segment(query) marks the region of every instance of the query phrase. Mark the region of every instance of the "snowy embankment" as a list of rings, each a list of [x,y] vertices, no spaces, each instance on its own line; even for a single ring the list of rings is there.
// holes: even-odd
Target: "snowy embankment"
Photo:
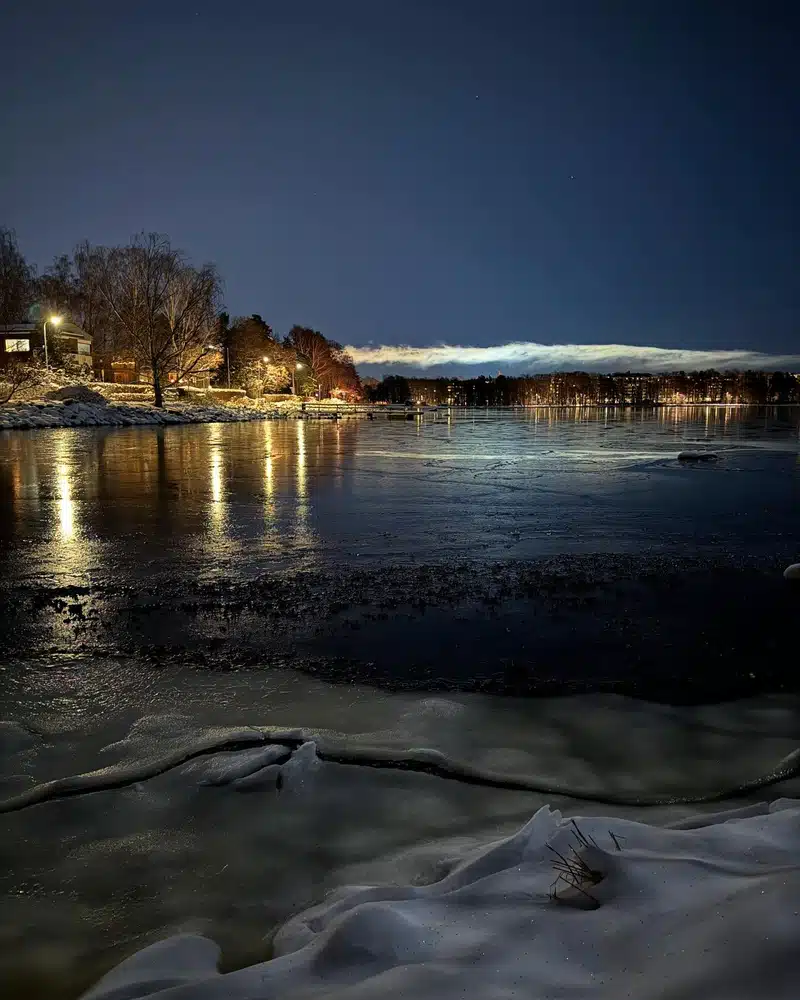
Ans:
[[[111,968],[92,994],[99,1000],[145,997],[202,1000],[420,997],[523,997],[756,999],[794,996],[800,954],[796,955],[800,812],[797,743],[798,698],[775,696],[715,706],[676,708],[599,695],[536,700],[394,695],[259,669],[219,675],[159,664],[152,673],[116,660],[80,663],[81,698],[65,697],[64,674],[48,662],[18,675],[16,719],[0,725],[0,848],[16,862],[0,888],[0,995],[78,997]],[[551,847],[581,870],[573,887]],[[148,713],[130,722],[136,697],[146,698]],[[450,760],[450,775],[429,770]],[[186,715],[174,715],[176,690]],[[228,971],[217,974],[218,947]],[[253,723],[263,712],[272,725]]]
[[[545,805],[516,834],[454,858],[450,872],[433,884],[353,887],[337,891],[319,906],[290,920],[274,939],[274,958],[226,975],[218,972],[219,949],[209,938],[182,933],[144,949],[118,966],[86,995],[86,1000],[175,997],[187,1000],[323,1000],[384,1000],[387,996],[435,1000],[521,996],[653,1000],[667,996],[716,1000],[795,1000],[800,974],[798,895],[800,888],[800,800],[785,800],[683,822],[680,828],[662,828],[619,818],[589,816],[569,821]]]
[[[40,428],[153,425],[164,425],[194,423],[235,422],[268,419],[275,411],[259,410],[241,406],[234,407],[189,405],[184,407],[173,405],[163,408],[138,404],[101,404],[73,401],[61,402],[51,402],[21,403],[0,408],[0,430],[16,430]]]

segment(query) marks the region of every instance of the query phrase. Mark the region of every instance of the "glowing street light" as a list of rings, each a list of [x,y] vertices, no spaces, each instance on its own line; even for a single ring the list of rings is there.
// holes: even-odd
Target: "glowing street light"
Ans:
[[[45,363],[45,367],[49,367],[47,334],[47,326],[48,322],[53,326],[57,327],[62,321],[62,317],[58,315],[53,315],[44,321],[43,328],[44,347]]]
[[[301,370],[304,366],[301,362],[296,362],[295,369],[292,373],[292,390],[293,394],[297,395],[296,385],[296,381],[295,376],[297,371]]]

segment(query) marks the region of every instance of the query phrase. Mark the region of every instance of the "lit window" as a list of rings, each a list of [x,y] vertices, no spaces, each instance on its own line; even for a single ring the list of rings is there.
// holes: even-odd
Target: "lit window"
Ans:
[[[19,352],[30,352],[30,339],[16,339],[14,340],[5,340],[4,345],[5,351],[10,353]]]
[[[91,354],[91,344],[84,342],[77,342],[77,353],[87,355]]]

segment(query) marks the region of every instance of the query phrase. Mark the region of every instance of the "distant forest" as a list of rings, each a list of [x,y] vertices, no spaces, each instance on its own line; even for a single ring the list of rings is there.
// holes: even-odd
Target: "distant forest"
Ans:
[[[388,376],[380,381],[364,379],[365,390],[370,400],[398,403],[412,402],[433,405],[478,406],[541,405],[579,406],[584,405],[673,405],[715,403],[720,404],[800,404],[800,375],[786,372],[746,371],[742,372],[708,370],[665,374],[635,373],[598,374],[571,372],[515,377],[498,376],[493,378],[481,377],[473,379],[407,378],[397,375]]]

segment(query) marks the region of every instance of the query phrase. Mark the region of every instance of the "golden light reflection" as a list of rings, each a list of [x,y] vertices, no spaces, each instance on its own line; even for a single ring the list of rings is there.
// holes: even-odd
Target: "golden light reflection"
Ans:
[[[314,542],[314,537],[309,525],[309,504],[307,474],[307,450],[306,435],[307,431],[306,422],[298,419],[296,426],[296,512],[295,539],[298,544],[305,546],[311,546]]]
[[[271,500],[274,496],[275,487],[274,480],[273,445],[273,429],[269,421],[265,421],[263,425],[264,429],[265,469],[265,490],[267,497]]]
[[[222,424],[209,424],[209,442],[211,446],[210,461],[210,486],[211,502],[209,506],[209,514],[212,531],[217,535],[222,534],[226,525],[227,515],[227,499],[224,476],[224,460],[222,448]]]
[[[70,540],[74,538],[76,533],[75,524],[75,508],[70,480],[69,467],[62,464],[57,467],[57,480],[58,506],[60,533],[62,540]]]
[[[297,494],[299,498],[305,498],[307,491],[307,467],[306,444],[305,436],[306,430],[306,423],[302,420],[297,420],[297,445],[296,467],[297,481]]]
[[[222,457],[219,451],[213,451],[211,458],[211,486],[212,500],[214,504],[221,504],[223,500],[222,468]]]
[[[264,446],[265,454],[264,477],[264,507],[265,527],[268,531],[273,528],[276,516],[275,493],[275,462],[273,456],[273,429],[270,422],[266,421],[263,425],[264,429]]]

